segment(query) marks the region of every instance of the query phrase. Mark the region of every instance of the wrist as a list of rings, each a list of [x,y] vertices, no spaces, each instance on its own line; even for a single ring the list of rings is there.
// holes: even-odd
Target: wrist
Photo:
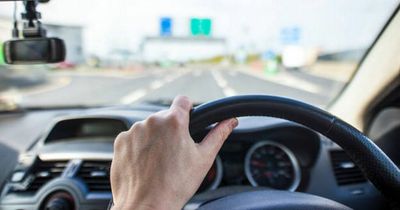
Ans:
[[[112,210],[123,210],[127,209],[144,210],[179,210],[183,208],[183,204],[182,206],[175,205],[177,204],[169,205],[166,203],[158,203],[160,204],[152,203],[127,203],[125,204],[118,205],[113,205],[111,209]]]
[[[115,205],[110,209],[113,210],[122,210],[127,209],[144,210],[156,210],[156,209],[158,210],[158,208],[154,206],[143,205],[129,204],[124,204],[120,205]]]
[[[111,209],[114,210],[126,209],[145,210],[181,210],[187,201],[183,201],[176,196],[168,197],[170,198],[164,197],[164,198],[160,195],[156,193],[151,196],[140,197],[140,196],[135,197],[135,196],[130,199],[125,199],[125,201],[120,203],[114,203],[114,204]]]

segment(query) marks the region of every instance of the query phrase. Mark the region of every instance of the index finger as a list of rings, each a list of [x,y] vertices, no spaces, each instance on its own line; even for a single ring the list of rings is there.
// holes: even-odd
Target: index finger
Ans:
[[[185,112],[185,113],[189,113],[192,108],[192,103],[189,99],[188,97],[184,96],[177,96],[173,101],[170,108],[171,109],[181,110]]]

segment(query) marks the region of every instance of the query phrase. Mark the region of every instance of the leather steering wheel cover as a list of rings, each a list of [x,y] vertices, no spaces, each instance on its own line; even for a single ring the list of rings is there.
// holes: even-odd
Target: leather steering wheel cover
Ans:
[[[318,196],[303,193],[273,190],[266,190],[262,191],[246,192],[227,196],[208,203],[200,207],[199,210],[204,210],[227,209],[228,205],[230,210],[244,210],[242,209],[251,210],[311,210],[309,209],[328,210],[350,210],[351,208],[337,202]]]
[[[189,127],[191,134],[195,134],[204,129],[208,126],[226,119],[235,117],[252,116],[263,116],[274,117],[284,119],[298,123],[318,132],[327,137],[343,148],[349,156],[375,186],[379,190],[388,198],[395,201],[400,199],[400,172],[397,166],[387,157],[385,153],[368,138],[355,128],[332,115],[320,109],[305,103],[290,99],[281,97],[262,95],[247,95],[243,96],[236,96],[225,98],[200,105],[192,110]]]

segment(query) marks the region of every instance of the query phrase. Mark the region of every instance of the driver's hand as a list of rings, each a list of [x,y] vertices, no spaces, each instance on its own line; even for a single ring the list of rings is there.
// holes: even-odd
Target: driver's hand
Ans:
[[[113,209],[181,209],[184,205],[194,194],[214,162],[217,154],[227,137],[238,124],[236,119],[225,120],[212,129],[200,144],[195,143],[189,133],[189,114],[192,107],[191,101],[186,97],[176,97],[169,110],[163,111],[152,115],[145,120],[134,124],[131,129],[118,135],[114,144],[114,157],[111,168],[111,183],[114,205]]]

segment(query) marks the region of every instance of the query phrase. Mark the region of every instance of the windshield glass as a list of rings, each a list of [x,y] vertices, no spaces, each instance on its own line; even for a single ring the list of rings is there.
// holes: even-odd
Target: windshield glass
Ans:
[[[398,0],[352,0],[304,0],[300,2],[295,0],[270,1],[262,0],[150,0],[142,1],[120,0],[53,0],[48,3],[38,5],[38,11],[42,13],[42,22],[49,37],[56,36],[66,40],[67,57],[65,62],[53,65],[29,65],[9,66],[0,58],[0,109],[11,109],[18,107],[89,106],[171,101],[178,94],[189,96],[196,104],[232,95],[253,94],[265,94],[283,96],[301,100],[325,108],[350,79],[362,57],[373,42],[399,2]],[[0,43],[12,38],[14,2],[0,2]],[[20,15],[23,11],[23,2],[17,2],[16,16],[22,28]]]

